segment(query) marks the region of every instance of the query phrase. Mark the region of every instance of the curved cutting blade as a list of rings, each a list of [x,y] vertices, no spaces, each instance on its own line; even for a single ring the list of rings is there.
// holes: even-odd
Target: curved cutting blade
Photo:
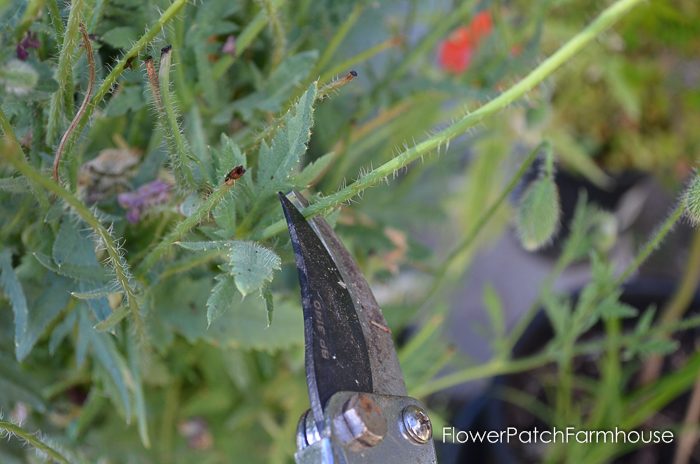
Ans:
[[[306,206],[306,200],[296,191],[289,195],[292,201],[280,192],[280,199],[288,225],[300,280],[305,329],[307,382],[314,419],[319,423],[323,417],[323,409],[328,399],[337,391],[355,391],[404,396],[406,391],[391,336],[376,300],[355,262],[324,218],[316,217],[307,222],[294,203],[301,207]]]

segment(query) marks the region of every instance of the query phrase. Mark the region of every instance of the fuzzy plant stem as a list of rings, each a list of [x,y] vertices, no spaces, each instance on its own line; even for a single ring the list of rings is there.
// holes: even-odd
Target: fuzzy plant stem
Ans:
[[[668,217],[651,236],[637,254],[631,263],[625,269],[615,282],[616,287],[622,285],[648,258],[660,245],[684,214],[686,205],[684,199],[681,199]]]
[[[147,254],[137,268],[137,275],[142,276],[152,268],[156,263],[175,242],[179,240],[188,232],[208,216],[209,212],[219,203],[232,186],[223,184],[210,195],[199,207],[194,213],[176,225],[174,229],[165,236],[162,241]]]
[[[162,14],[159,18],[122,57],[115,65],[111,72],[104,79],[91,100],[85,111],[81,116],[76,129],[66,144],[65,152],[70,154],[77,135],[81,133],[88,121],[97,106],[110,91],[116,83],[118,78],[122,73],[131,59],[135,58],[161,31],[166,24],[186,5],[187,0],[175,0]]]
[[[159,93],[154,95],[160,119],[165,131],[171,153],[171,163],[178,178],[179,183],[184,183],[186,187],[195,188],[196,185],[190,165],[194,157],[184,136],[181,131],[178,119],[178,115],[170,86],[170,74],[172,54],[172,47],[167,47],[162,51],[158,76],[159,86]],[[162,105],[157,105],[159,100]]]
[[[64,36],[60,39],[62,43],[57,65],[56,80],[60,85],[51,98],[46,134],[46,144],[52,146],[61,126],[64,114],[73,112],[73,81],[72,68],[74,60],[74,51],[80,40],[80,33],[79,28],[81,12],[83,5],[83,0],[76,0],[71,3],[70,11]]]
[[[125,293],[139,340],[145,340],[145,329],[137,302],[135,291],[131,286],[128,267],[115,242],[110,233],[80,200],[62,186],[46,176],[27,163],[21,154],[21,149],[17,143],[14,150],[4,151],[3,156],[32,183],[41,187],[66,202],[85,223],[89,225],[101,240],[115,273],[115,277]],[[16,138],[12,132],[4,113],[0,109],[0,124],[9,140],[16,142]]]
[[[44,453],[53,460],[62,464],[70,464],[70,461],[60,453],[39,439],[36,434],[32,433],[26,431],[18,425],[11,422],[0,420],[0,429],[6,433],[15,436],[40,451]]]
[[[55,36],[56,41],[59,48],[62,48],[63,44],[65,31],[58,5],[58,0],[48,0],[47,5],[49,12],[51,22],[54,28]]]
[[[451,140],[467,131],[486,118],[504,109],[538,85],[560,67],[572,58],[600,34],[608,29],[643,0],[619,0],[599,14],[597,18],[517,83],[473,112],[466,114],[462,119],[414,146],[405,150],[397,156],[361,177],[350,185],[312,204],[303,210],[304,217],[310,217],[324,213],[349,200],[366,189],[377,184],[422,156],[449,144]],[[284,220],[279,220],[263,230],[258,239],[267,239],[285,230]]]

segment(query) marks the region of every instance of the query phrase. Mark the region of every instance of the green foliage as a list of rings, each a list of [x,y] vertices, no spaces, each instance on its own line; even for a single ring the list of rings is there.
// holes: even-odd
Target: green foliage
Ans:
[[[531,251],[539,249],[551,241],[558,229],[560,220],[560,207],[557,187],[552,178],[547,177],[536,180],[528,187],[519,203],[516,218],[516,223],[520,241],[525,249]]]
[[[434,59],[442,40],[476,13],[471,2],[445,9],[422,2],[351,2],[87,0],[0,2],[0,217],[0,408],[12,420],[0,420],[0,431],[12,440],[0,444],[0,462],[37,462],[32,447],[57,462],[291,462],[297,418],[308,405],[303,366],[303,323],[293,258],[276,193],[304,189],[311,202],[305,215],[326,214],[377,292],[392,332],[410,334],[398,350],[408,389],[420,397],[463,382],[554,363],[563,377],[553,409],[558,421],[598,422],[572,413],[573,359],[580,353],[605,354],[599,390],[607,400],[590,399],[591,410],[612,410],[613,399],[631,411],[645,392],[623,395],[621,366],[677,350],[668,328],[657,327],[649,310],[640,314],[620,302],[620,285],[664,239],[683,213],[696,223],[699,181],[692,181],[683,200],[620,277],[608,257],[618,233],[616,216],[580,199],[555,269],[538,296],[557,333],[545,351],[523,360],[509,359],[519,329],[509,330],[510,303],[488,285],[483,294],[492,359],[477,366],[458,355],[445,336],[450,286],[463,281],[473,257],[486,243],[503,234],[512,218],[525,248],[535,251],[551,241],[560,224],[560,205],[552,165],[573,171],[606,188],[614,181],[608,168],[628,164],[631,153],[642,153],[632,164],[649,170],[662,163],[666,185],[681,185],[666,169],[672,162],[689,163],[679,151],[698,145],[690,109],[700,101],[691,89],[683,89],[681,126],[671,124],[672,109],[652,90],[668,70],[635,52],[662,47],[651,31],[675,30],[692,42],[694,28],[653,4],[614,28],[631,48],[630,54],[607,43],[607,30],[641,1],[618,0],[586,26],[579,21],[597,14],[591,6],[575,0],[569,12],[544,0],[505,8],[485,2],[495,24],[462,75],[447,74]],[[568,265],[587,259],[593,273],[577,299],[553,291],[551,283]],[[652,389],[656,409],[688,388],[695,359]],[[546,151],[543,173],[526,190],[513,210],[507,201],[541,151]],[[83,23],[92,37],[97,82],[88,83],[88,64],[78,30]],[[433,253],[413,235],[438,223],[437,242],[455,245]],[[48,176],[58,144],[65,137],[60,184]],[[607,340],[581,341],[583,334],[598,323],[606,327]],[[627,420],[636,427],[655,411],[646,405]],[[621,320],[637,317],[636,328],[624,335],[613,330]],[[94,90],[84,111],[76,112],[91,83]],[[436,425],[450,418],[435,402]],[[692,16],[685,2],[668,9]],[[239,165],[247,171],[237,180],[228,176]],[[527,157],[518,156],[521,146],[537,146]],[[684,54],[695,49],[669,38]],[[673,156],[650,156],[672,146]],[[601,36],[606,45],[586,49]],[[25,426],[13,422],[25,410]],[[551,138],[555,150],[538,141]],[[606,459],[618,450],[599,451]],[[505,119],[489,120],[500,111]]]

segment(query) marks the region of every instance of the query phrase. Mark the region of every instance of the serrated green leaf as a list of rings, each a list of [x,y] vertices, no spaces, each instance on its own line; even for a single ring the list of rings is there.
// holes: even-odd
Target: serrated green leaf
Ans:
[[[605,319],[618,319],[636,317],[638,313],[637,309],[629,305],[619,302],[616,297],[614,302],[607,299],[599,305],[598,311],[600,316]]]
[[[274,270],[280,270],[281,260],[274,252],[253,242],[245,241],[225,241],[180,242],[176,242],[180,247],[193,251],[212,251],[219,250],[228,252],[229,258],[228,272],[234,277],[236,287],[244,297],[257,290],[261,290],[264,285],[272,280]]]
[[[237,241],[232,243],[230,258],[230,263],[231,272],[235,279],[236,286],[243,296],[245,296],[260,289],[273,278],[273,271],[281,269],[281,260],[274,252],[253,242],[241,241]]]
[[[298,166],[301,156],[305,153],[313,124],[313,107],[316,97],[316,86],[314,82],[288,113],[284,117],[280,128],[276,132],[270,145],[262,142],[258,156],[258,168],[256,180],[258,190],[264,194],[282,190],[290,184],[290,177]]]
[[[15,339],[15,347],[17,359],[21,359],[19,349],[24,342],[25,337],[28,330],[28,308],[26,298],[21,284],[18,279],[12,266],[12,254],[9,249],[0,250],[0,283],[4,292],[11,304],[14,315],[14,321],[15,329],[14,333]]]
[[[215,277],[216,283],[211,292],[206,304],[207,310],[207,327],[211,326],[212,322],[227,312],[231,310],[237,300],[240,300],[240,296],[236,290],[234,279],[230,276],[222,274]]]

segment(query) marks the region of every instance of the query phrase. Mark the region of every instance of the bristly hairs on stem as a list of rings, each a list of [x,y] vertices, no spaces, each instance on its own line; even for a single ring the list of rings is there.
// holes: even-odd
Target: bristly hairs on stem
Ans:
[[[61,45],[56,74],[56,80],[60,86],[52,96],[49,106],[49,113],[46,132],[46,142],[47,146],[53,146],[56,137],[63,123],[66,112],[73,112],[73,77],[72,70],[74,58],[74,51],[80,41],[79,25],[81,13],[84,4],[83,0],[76,0],[70,3],[70,10],[65,31],[61,38]],[[58,23],[62,22],[59,16]]]
[[[357,71],[351,70],[347,74],[340,78],[335,79],[324,85],[319,88],[318,93],[317,100],[322,101],[329,97],[332,94],[337,94],[341,88],[348,84],[353,80],[358,77]]]
[[[14,437],[34,448],[37,452],[41,453],[51,459],[62,464],[70,464],[70,461],[59,451],[55,447],[48,444],[44,438],[37,433],[31,433],[24,430],[21,426],[9,421],[0,420],[0,437],[7,437],[8,439]]]
[[[59,167],[62,155],[66,144],[69,138],[77,126],[79,120],[85,112],[91,96],[95,80],[95,63],[91,43],[85,25],[81,22],[79,27],[86,55],[89,70],[87,86],[83,100],[79,108],[69,126],[63,135],[60,142],[54,157],[53,166],[53,177],[56,182],[59,182]]]
[[[354,196],[359,192],[380,183],[387,176],[396,170],[405,167],[424,154],[433,152],[436,147],[464,133],[487,118],[499,112],[507,107],[543,81],[595,39],[600,34],[608,29],[633,8],[642,2],[642,0],[618,0],[599,14],[597,18],[519,81],[499,95],[474,111],[464,116],[460,120],[388,161],[349,186],[306,207],[302,212],[306,218],[323,214]],[[284,220],[280,220],[265,228],[255,239],[264,239],[269,238],[285,230]]]
[[[176,176],[178,189],[189,190],[196,189],[197,185],[193,173],[191,163],[199,160],[192,153],[190,147],[181,130],[179,122],[180,118],[170,86],[170,71],[172,59],[172,48],[169,44],[161,50],[161,55],[158,76],[160,105],[159,109],[159,119],[164,130],[170,153],[171,165]]]
[[[142,51],[157,35],[162,29],[186,4],[188,0],[174,0],[172,4],[168,7],[158,19],[136,42],[119,60],[112,69],[99,86],[86,109],[81,116],[74,134],[80,134],[96,107],[111,90],[126,67],[128,63]],[[69,138],[64,151],[70,151],[75,141],[75,135]]]

